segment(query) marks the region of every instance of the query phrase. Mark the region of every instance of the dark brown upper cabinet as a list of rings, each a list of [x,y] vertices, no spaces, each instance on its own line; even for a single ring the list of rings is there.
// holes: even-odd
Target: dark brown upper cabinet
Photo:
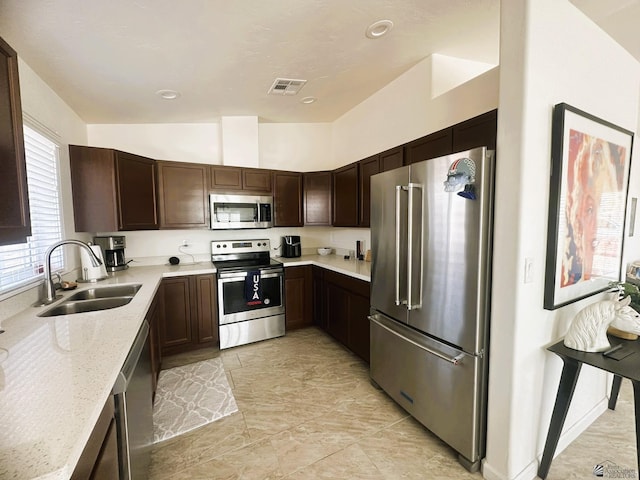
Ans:
[[[332,172],[324,171],[326,172],[307,172],[303,174],[304,210],[304,225],[313,226],[330,226],[332,223]]]
[[[402,146],[398,146],[379,154],[379,171],[383,172],[395,169],[401,167],[405,164],[404,161],[404,151]]]
[[[275,211],[274,216],[274,227],[288,227],[303,226],[303,198],[302,194],[303,188],[303,177],[302,173],[296,172],[273,171],[273,185],[274,207]]]
[[[69,145],[75,225],[76,232],[101,232],[158,229],[158,222],[156,192],[156,162],[151,159],[111,149]]]
[[[453,147],[453,152],[457,152],[482,146],[486,146],[490,150],[496,150],[497,122],[497,110],[494,110],[460,123],[452,127]]]
[[[358,162],[333,170],[333,226],[350,227],[357,227],[359,218],[359,167]]]
[[[210,169],[210,189],[215,190],[217,189],[222,190],[242,190],[242,169],[238,167],[218,166],[212,166]]]
[[[370,186],[371,182],[371,176],[380,172],[379,163],[380,165],[380,160],[379,155],[375,155],[359,162],[359,214],[358,225],[364,227],[370,227],[370,198],[371,190]]]
[[[242,173],[243,191],[252,191],[258,193],[272,193],[271,171],[263,169],[253,169],[243,168]]]
[[[158,200],[160,228],[174,228],[179,229],[208,228],[208,180],[209,166],[202,164],[198,164],[175,162],[158,161]]]
[[[453,137],[451,128],[447,128],[420,138],[404,145],[404,158],[407,165],[453,153]]]
[[[247,168],[217,165],[210,167],[210,182],[209,186],[211,190],[215,190],[233,192],[239,192],[261,194],[272,194],[272,186],[271,171],[265,169]]]
[[[23,243],[31,233],[25,156],[17,54],[4,40],[0,38],[0,167],[2,173],[2,179],[0,191],[0,245]]]

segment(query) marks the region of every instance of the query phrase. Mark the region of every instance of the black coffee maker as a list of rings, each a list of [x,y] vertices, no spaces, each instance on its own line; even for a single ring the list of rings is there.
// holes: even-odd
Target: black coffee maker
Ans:
[[[282,257],[287,258],[293,258],[301,256],[301,249],[300,236],[289,236],[282,236]]]

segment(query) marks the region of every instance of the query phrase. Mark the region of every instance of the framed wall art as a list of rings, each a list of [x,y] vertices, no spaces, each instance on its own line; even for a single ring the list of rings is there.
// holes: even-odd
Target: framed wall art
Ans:
[[[554,106],[552,123],[551,176],[544,298],[544,308],[551,310],[558,308],[607,289],[610,281],[620,280],[626,207],[633,137],[633,133],[564,103]]]

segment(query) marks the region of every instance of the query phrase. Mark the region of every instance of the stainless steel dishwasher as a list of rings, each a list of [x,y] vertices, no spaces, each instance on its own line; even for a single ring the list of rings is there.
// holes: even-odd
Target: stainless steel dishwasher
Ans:
[[[151,448],[153,441],[152,392],[152,380],[148,324],[145,320],[139,331],[132,347],[113,387],[118,443],[118,451],[120,475],[120,480],[135,480],[148,478]]]

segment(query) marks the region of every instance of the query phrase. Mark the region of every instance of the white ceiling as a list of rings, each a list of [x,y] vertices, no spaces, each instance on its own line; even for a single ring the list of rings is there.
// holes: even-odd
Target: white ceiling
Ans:
[[[420,61],[435,53],[497,65],[499,61],[499,0],[106,0],[0,0],[0,35],[17,50],[22,59],[88,123],[192,123],[216,121],[224,115],[257,115],[262,122],[331,122]],[[639,19],[638,0],[572,0],[578,7],[597,11],[593,14],[616,30],[619,21],[628,21],[627,8],[632,8]],[[297,96],[267,96],[267,92],[276,77],[309,80]],[[365,37],[366,26],[382,18],[394,21],[394,28],[383,38],[372,40]],[[181,97],[173,102],[160,99],[154,92],[165,88],[181,91]],[[627,32],[637,38],[625,40],[640,50],[636,22]],[[299,100],[307,95],[319,98],[315,104],[303,105]],[[602,12],[601,3],[611,7]]]

